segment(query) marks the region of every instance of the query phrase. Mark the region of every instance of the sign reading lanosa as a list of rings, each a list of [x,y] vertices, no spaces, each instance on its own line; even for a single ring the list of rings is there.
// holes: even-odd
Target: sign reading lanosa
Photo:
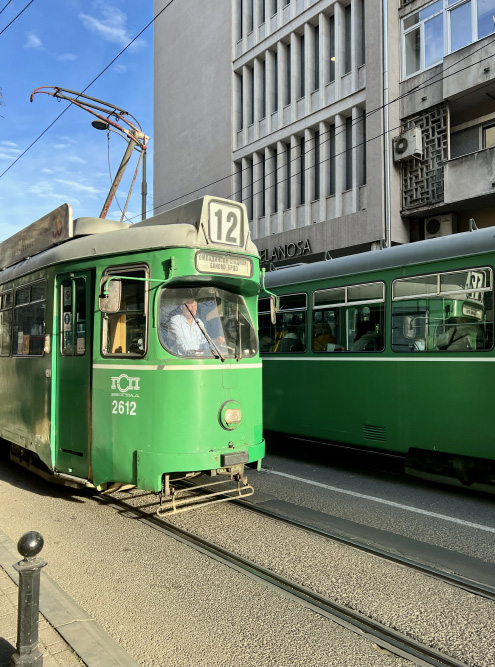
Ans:
[[[309,239],[305,240],[286,244],[282,246],[276,246],[272,249],[263,249],[259,251],[261,263],[265,262],[282,260],[312,253]]]

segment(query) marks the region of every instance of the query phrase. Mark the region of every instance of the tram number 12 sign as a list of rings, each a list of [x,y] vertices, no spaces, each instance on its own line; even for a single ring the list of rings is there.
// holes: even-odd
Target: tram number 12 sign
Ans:
[[[211,240],[215,243],[239,246],[244,246],[244,235],[243,212],[241,208],[237,206],[231,206],[214,201],[210,203],[209,212],[209,232]]]

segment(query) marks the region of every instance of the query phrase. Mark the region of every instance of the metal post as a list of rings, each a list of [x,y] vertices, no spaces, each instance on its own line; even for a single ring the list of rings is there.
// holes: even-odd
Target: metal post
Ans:
[[[146,213],[147,205],[146,201],[147,197],[147,187],[146,164],[146,146],[142,150],[143,159],[142,166],[142,187],[141,191],[142,201],[142,210],[141,219],[144,220],[146,219]]]
[[[10,663],[11,667],[43,667],[43,656],[38,647],[39,596],[40,588],[40,570],[48,563],[36,557],[43,547],[44,543],[42,535],[35,531],[29,531],[20,538],[17,546],[19,553],[25,558],[12,566],[19,572],[17,652],[12,655]]]

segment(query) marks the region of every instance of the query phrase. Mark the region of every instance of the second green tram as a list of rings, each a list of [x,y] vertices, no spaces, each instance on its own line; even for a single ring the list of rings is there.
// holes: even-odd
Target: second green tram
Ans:
[[[279,308],[276,325],[271,324],[268,299],[260,299],[259,332],[263,368],[265,429],[289,435],[361,449],[398,453],[404,457],[406,472],[425,478],[459,484],[491,492],[495,491],[495,443],[492,400],[493,371],[495,367],[493,295],[494,291],[495,239],[492,228],[387,249],[273,271],[266,275],[265,286],[279,297]]]
[[[134,225],[89,218],[72,219],[71,207],[66,204],[0,245],[0,337],[0,437],[18,462],[66,483],[108,489],[123,483],[160,493],[177,507],[188,499],[178,500],[173,481],[203,473],[211,475],[210,485],[224,479],[237,481],[236,494],[253,492],[245,477],[245,466],[259,467],[265,450],[262,433],[261,370],[255,324],[259,286],[259,255],[250,238],[245,207],[232,201],[207,196]]]

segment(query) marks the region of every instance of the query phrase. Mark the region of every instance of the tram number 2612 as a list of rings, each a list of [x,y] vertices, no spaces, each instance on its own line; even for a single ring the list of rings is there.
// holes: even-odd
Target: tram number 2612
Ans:
[[[118,414],[123,415],[125,414],[131,416],[136,416],[136,402],[132,401],[122,401],[112,400],[112,414]]]

